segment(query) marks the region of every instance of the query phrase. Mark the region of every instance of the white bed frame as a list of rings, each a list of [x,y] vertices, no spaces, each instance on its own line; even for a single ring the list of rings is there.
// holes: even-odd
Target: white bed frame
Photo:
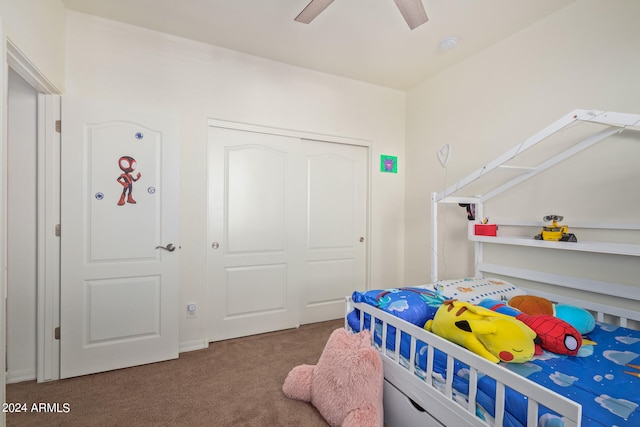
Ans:
[[[396,351],[380,348],[385,372],[385,422],[388,427],[396,427],[442,425],[448,426],[503,425],[505,386],[528,396],[528,426],[535,427],[538,422],[538,405],[543,405],[564,416],[565,427],[580,426],[582,413],[580,405],[448,341],[365,303],[354,303],[349,296],[346,300],[346,315],[356,308],[360,310],[362,326],[364,313],[371,315],[371,326],[378,318],[383,324],[382,342],[386,344],[387,324],[396,328]],[[640,131],[640,115],[592,110],[574,110],[491,162],[440,193],[433,193],[431,199],[431,283],[438,282],[438,206],[442,203],[472,203],[476,205],[476,218],[483,218],[483,204],[488,200],[612,135],[627,130]],[[469,239],[475,242],[475,268],[477,277],[482,277],[485,273],[552,285],[559,294],[523,287],[528,294],[542,296],[554,302],[580,306],[591,311],[598,320],[629,327],[640,323],[640,312],[599,303],[598,296],[617,294],[635,302],[640,302],[640,287],[591,280],[485,263],[483,259],[483,244],[504,244],[611,254],[640,257],[640,244],[600,243],[579,242],[574,243],[537,241],[530,237],[487,237],[474,235],[470,224]],[[606,126],[562,152],[551,156],[533,167],[509,166],[508,162],[550,136],[579,122],[592,122]],[[493,377],[497,382],[496,414],[493,424],[485,422],[476,416],[476,392],[479,373]],[[490,172],[500,168],[517,168],[523,173],[492,189],[484,195],[458,196],[465,188]],[[454,358],[470,366],[470,393],[467,403],[458,403],[453,397]],[[443,392],[437,388],[432,378],[434,347],[447,354],[447,378]],[[417,339],[429,344],[426,380],[416,375],[414,360]],[[408,364],[402,362],[399,354],[401,331],[411,336],[411,359]],[[640,224],[599,224],[582,225],[588,228],[640,231]],[[591,295],[590,300],[579,300],[573,297],[562,297],[577,289],[588,291]],[[539,226],[539,223],[517,224],[517,226]],[[345,314],[345,328],[349,328]]]
[[[387,427],[436,426],[440,425],[451,426],[503,425],[504,411],[504,389],[508,387],[528,396],[527,426],[534,427],[538,426],[538,405],[543,405],[563,416],[565,427],[581,426],[582,409],[580,405],[501,366],[493,363],[471,352],[436,335],[365,303],[354,303],[350,297],[346,297],[345,328],[350,329],[346,316],[356,307],[360,312],[360,325],[364,325],[364,313],[371,315],[371,325],[375,325],[375,318],[382,322],[382,343],[386,343],[387,325],[396,327],[394,351],[377,347],[382,356],[385,380],[384,398],[385,423]],[[597,318],[618,319],[617,324],[626,325],[628,320],[640,321],[640,313],[596,303],[544,294],[525,288],[528,294],[543,296],[555,302],[581,306],[593,311]],[[476,392],[479,372],[496,380],[496,415],[493,424],[484,422],[476,416]],[[470,391],[468,401],[464,406],[453,399],[454,358],[470,366]],[[447,372],[444,392],[440,391],[432,380],[434,347],[447,354]],[[426,380],[415,374],[415,359],[416,339],[428,344]],[[411,356],[408,366],[402,363],[399,352],[401,331],[411,336]],[[601,294],[606,294],[605,288]]]

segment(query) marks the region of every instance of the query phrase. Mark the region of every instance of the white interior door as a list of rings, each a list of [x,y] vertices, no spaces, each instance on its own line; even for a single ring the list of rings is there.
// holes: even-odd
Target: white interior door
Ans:
[[[178,243],[179,224],[178,207],[178,114],[150,109],[100,103],[63,96],[62,105],[61,193],[61,291],[60,374],[62,378],[115,369],[178,357]]]
[[[213,341],[294,327],[301,324],[343,317],[344,295],[366,287],[367,147],[303,139],[297,133],[247,126],[243,129],[212,125],[209,129],[209,268],[211,316],[209,338]]]
[[[209,339],[213,341],[295,327],[299,324],[299,290],[302,279],[301,271],[303,248],[299,238],[303,225],[303,211],[300,201],[303,194],[303,183],[293,178],[300,176],[300,142],[298,138],[216,127],[209,127],[209,236],[210,248],[209,265],[211,313]]]
[[[303,140],[302,148],[306,169],[306,214],[304,283],[302,292],[303,306],[300,320],[303,324],[339,318],[344,315],[344,297],[356,290],[363,291],[366,285],[367,163],[368,152],[366,147],[309,140]]]

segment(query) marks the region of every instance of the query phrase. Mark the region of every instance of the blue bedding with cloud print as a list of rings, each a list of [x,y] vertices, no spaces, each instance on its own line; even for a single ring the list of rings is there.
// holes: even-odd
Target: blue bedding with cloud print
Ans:
[[[595,346],[584,346],[577,357],[563,356],[547,352],[524,364],[504,364],[505,367],[572,400],[582,404],[583,410],[582,426],[640,426],[640,331],[597,322],[595,329],[588,335],[589,339],[596,342]]]
[[[596,346],[584,345],[578,356],[564,356],[547,352],[524,364],[502,363],[505,367],[572,400],[582,404],[583,410],[582,426],[640,426],[640,331],[597,322],[595,329],[586,338],[596,342]],[[527,398],[507,388],[505,426],[520,427],[526,425]],[[480,406],[478,413],[481,417],[494,417],[495,380],[484,376],[479,380],[477,401]],[[456,377],[453,385],[460,397],[464,398],[468,391],[468,366],[456,361],[455,366]],[[542,406],[539,411],[540,419],[539,425],[545,427],[562,427],[562,421]],[[426,345],[419,341],[416,350],[416,363],[418,370],[426,370]],[[436,350],[434,371],[436,376],[444,377],[447,356]],[[408,360],[410,339],[403,332],[400,343],[400,352],[403,359]],[[352,329],[359,330],[359,313],[354,310],[347,318]],[[395,328],[390,327],[387,333],[387,349],[395,349]],[[374,340],[381,346],[382,328],[378,322],[374,330]],[[365,328],[369,328],[370,318],[365,314]]]

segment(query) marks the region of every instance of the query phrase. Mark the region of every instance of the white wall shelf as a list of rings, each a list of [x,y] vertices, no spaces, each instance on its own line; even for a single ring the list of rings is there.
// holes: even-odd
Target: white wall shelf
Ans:
[[[609,254],[635,256],[640,256],[640,245],[636,244],[583,241],[573,242],[561,242],[537,240],[532,237],[511,237],[489,236],[469,235],[469,240],[476,242],[534,247],[563,250]]]

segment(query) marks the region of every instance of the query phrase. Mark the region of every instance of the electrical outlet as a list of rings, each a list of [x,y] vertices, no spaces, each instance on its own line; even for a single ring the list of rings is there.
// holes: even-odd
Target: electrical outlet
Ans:
[[[187,318],[193,318],[197,317],[196,315],[196,311],[197,307],[196,304],[191,303],[193,304],[187,304]]]

